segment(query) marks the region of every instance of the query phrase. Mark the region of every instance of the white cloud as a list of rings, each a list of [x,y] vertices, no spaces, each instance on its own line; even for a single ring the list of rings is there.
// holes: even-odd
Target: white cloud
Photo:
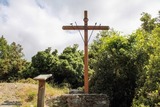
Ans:
[[[56,48],[60,48],[61,51],[66,45],[63,44],[67,44],[67,40],[69,39],[65,33],[62,29],[62,23],[58,18],[51,15],[46,12],[48,10],[42,9],[32,0],[24,0],[21,2],[18,1],[20,0],[15,0],[10,2],[10,6],[8,7],[2,7],[3,9],[2,13],[7,16],[7,22],[3,23],[1,23],[2,29],[0,29],[0,35],[4,35],[4,36],[10,43],[14,41],[22,45],[24,49],[24,51],[26,58],[30,58],[32,56],[36,54],[36,52],[47,48],[48,47]]]
[[[79,43],[81,50],[83,47],[83,42],[78,32],[65,33],[68,31],[63,31],[62,28],[63,25],[69,25],[69,23],[74,23],[75,21],[79,24],[83,24],[83,11],[88,9],[89,19],[89,24],[94,24],[95,22],[100,23],[104,25],[107,25],[125,33],[130,33],[141,25],[139,20],[141,12],[148,12],[155,15],[158,13],[159,5],[159,0],[151,0],[153,1],[147,0],[120,0],[122,1],[114,0],[74,0],[63,0],[65,1],[59,0],[9,0],[8,3],[10,5],[6,5],[0,2],[0,35],[4,35],[4,36],[10,43],[14,41],[17,43],[21,44],[24,49],[25,57],[29,60],[38,51],[46,49],[48,47],[52,47],[52,49],[57,49],[61,51],[67,46],[75,43]],[[94,37],[96,34],[94,32]]]

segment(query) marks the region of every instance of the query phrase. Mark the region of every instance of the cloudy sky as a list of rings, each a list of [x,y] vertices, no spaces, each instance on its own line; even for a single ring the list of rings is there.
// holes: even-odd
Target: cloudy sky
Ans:
[[[22,45],[26,60],[31,60],[31,57],[39,51],[46,49],[48,47],[52,47],[52,49],[58,49],[60,53],[66,46],[72,45],[76,43],[80,45],[80,49],[83,49],[83,42],[80,35],[79,35],[78,31],[63,31],[62,28],[63,25],[68,25],[75,22],[79,25],[83,25],[83,20],[84,10],[88,10],[89,24],[94,25],[97,21],[97,24],[106,25],[119,31],[125,33],[123,34],[128,34],[132,32],[138,28],[141,24],[139,20],[142,12],[148,12],[155,18],[158,14],[158,10],[160,10],[160,0],[0,0],[0,36],[2,35],[6,38],[9,43],[15,42]],[[98,32],[93,32],[92,40],[94,38]],[[84,33],[81,31],[82,35]]]

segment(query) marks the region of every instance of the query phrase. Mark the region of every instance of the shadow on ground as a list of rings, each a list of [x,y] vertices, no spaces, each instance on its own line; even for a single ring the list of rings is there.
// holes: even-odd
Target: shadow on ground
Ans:
[[[11,101],[7,100],[3,102],[0,106],[21,106],[23,104],[19,101]]]

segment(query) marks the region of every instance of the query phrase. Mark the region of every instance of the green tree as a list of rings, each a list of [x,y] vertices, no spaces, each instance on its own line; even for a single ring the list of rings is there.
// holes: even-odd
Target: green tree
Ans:
[[[156,23],[156,18],[152,18],[150,14],[143,12],[141,15],[143,16],[139,19],[143,22],[142,23],[141,25],[144,30],[151,33],[151,32],[156,26],[155,21]]]
[[[90,82],[91,91],[93,92],[100,93],[104,93],[108,95],[110,99],[111,107],[127,107],[131,106],[132,100],[134,96],[135,92],[137,74],[139,69],[136,63],[138,63],[139,62],[137,58],[133,52],[134,52],[132,45],[134,45],[134,41],[127,37],[122,36],[117,32],[112,31],[110,32],[106,32],[106,36],[103,35],[103,36],[98,39],[96,43],[99,43],[99,45],[96,44],[97,49],[97,54],[96,61],[93,66],[95,73],[92,78]],[[93,48],[93,51],[95,51],[95,48]],[[94,44],[91,46],[94,47]]]
[[[2,80],[4,74],[8,73],[9,66],[7,66],[8,61],[7,60],[8,52],[7,51],[9,47],[9,44],[8,46],[7,42],[3,36],[0,38],[0,45],[1,43],[0,48],[0,80]]]
[[[153,18],[147,13],[143,13],[141,18],[142,24],[140,29],[138,29],[130,35],[126,36],[121,36],[119,33],[111,31],[107,32],[101,32],[98,38],[94,42],[91,46],[90,51],[90,60],[91,68],[93,68],[95,72],[91,80],[91,91],[99,93],[104,93],[108,94],[111,102],[111,107],[126,107],[131,106],[132,100],[133,100],[132,106],[135,107],[145,106],[150,107],[158,107],[160,104],[160,100],[159,96],[160,90],[159,88],[160,86],[159,58],[160,60],[159,54],[160,38],[159,40],[160,35],[159,24],[159,17]]]
[[[57,71],[55,71],[57,68],[59,63],[58,60],[59,62],[58,56],[52,54],[51,52],[51,48],[50,47],[46,49],[47,50],[37,52],[37,54],[32,57],[32,61],[31,66],[30,68],[32,72],[31,75],[33,77],[34,77],[41,74],[52,74],[52,73]]]
[[[33,77],[34,76],[36,76],[40,74],[53,74],[53,77],[51,81],[53,80],[56,84],[68,83],[72,88],[76,88],[80,86],[82,86],[83,82],[83,55],[82,51],[79,51],[78,49],[78,45],[73,45],[73,47],[66,47],[60,55],[58,55],[58,51],[56,50],[52,52],[51,53],[51,48],[46,49],[45,51],[41,51],[36,54],[36,55],[32,57],[32,62],[30,67],[29,68],[31,72],[28,72],[27,74]]]
[[[60,63],[60,73],[56,76],[59,76],[59,82],[66,82],[70,84],[72,88],[76,88],[82,86],[83,84],[83,55],[82,51],[79,51],[78,49],[78,45],[76,44],[74,45],[72,46],[74,47],[66,47],[63,51],[61,55],[59,55]]]
[[[148,35],[150,35],[149,41],[148,39],[147,46],[144,48],[148,50],[148,56],[149,54],[148,63],[144,66],[145,68],[145,72],[144,70],[143,75],[141,74],[139,79],[137,80],[138,86],[136,90],[136,94],[134,99],[133,102],[133,107],[145,106],[150,107],[156,107],[160,106],[160,73],[159,67],[160,59],[159,53],[160,47],[160,28],[156,27],[152,32],[153,33]]]
[[[14,42],[9,45],[3,36],[0,39],[0,45],[1,43],[0,50],[0,80],[5,81],[12,81],[20,79],[22,77],[21,73],[22,75],[23,70],[27,69],[26,68],[27,61],[24,59],[23,58],[24,55],[22,51],[23,50],[21,46],[22,45],[17,44]]]

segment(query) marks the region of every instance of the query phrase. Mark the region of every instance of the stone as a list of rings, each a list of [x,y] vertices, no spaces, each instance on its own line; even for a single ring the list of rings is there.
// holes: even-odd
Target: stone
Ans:
[[[107,95],[105,94],[65,94],[67,95],[63,95],[56,98],[57,101],[57,99],[59,100],[57,105],[59,106],[57,107],[109,107],[109,99]],[[50,107],[54,107],[55,106],[49,104],[53,104],[53,103],[55,99],[51,99],[47,101],[47,105],[52,106]]]
[[[82,94],[85,93],[81,90],[75,89],[71,89],[69,92],[69,94]]]

